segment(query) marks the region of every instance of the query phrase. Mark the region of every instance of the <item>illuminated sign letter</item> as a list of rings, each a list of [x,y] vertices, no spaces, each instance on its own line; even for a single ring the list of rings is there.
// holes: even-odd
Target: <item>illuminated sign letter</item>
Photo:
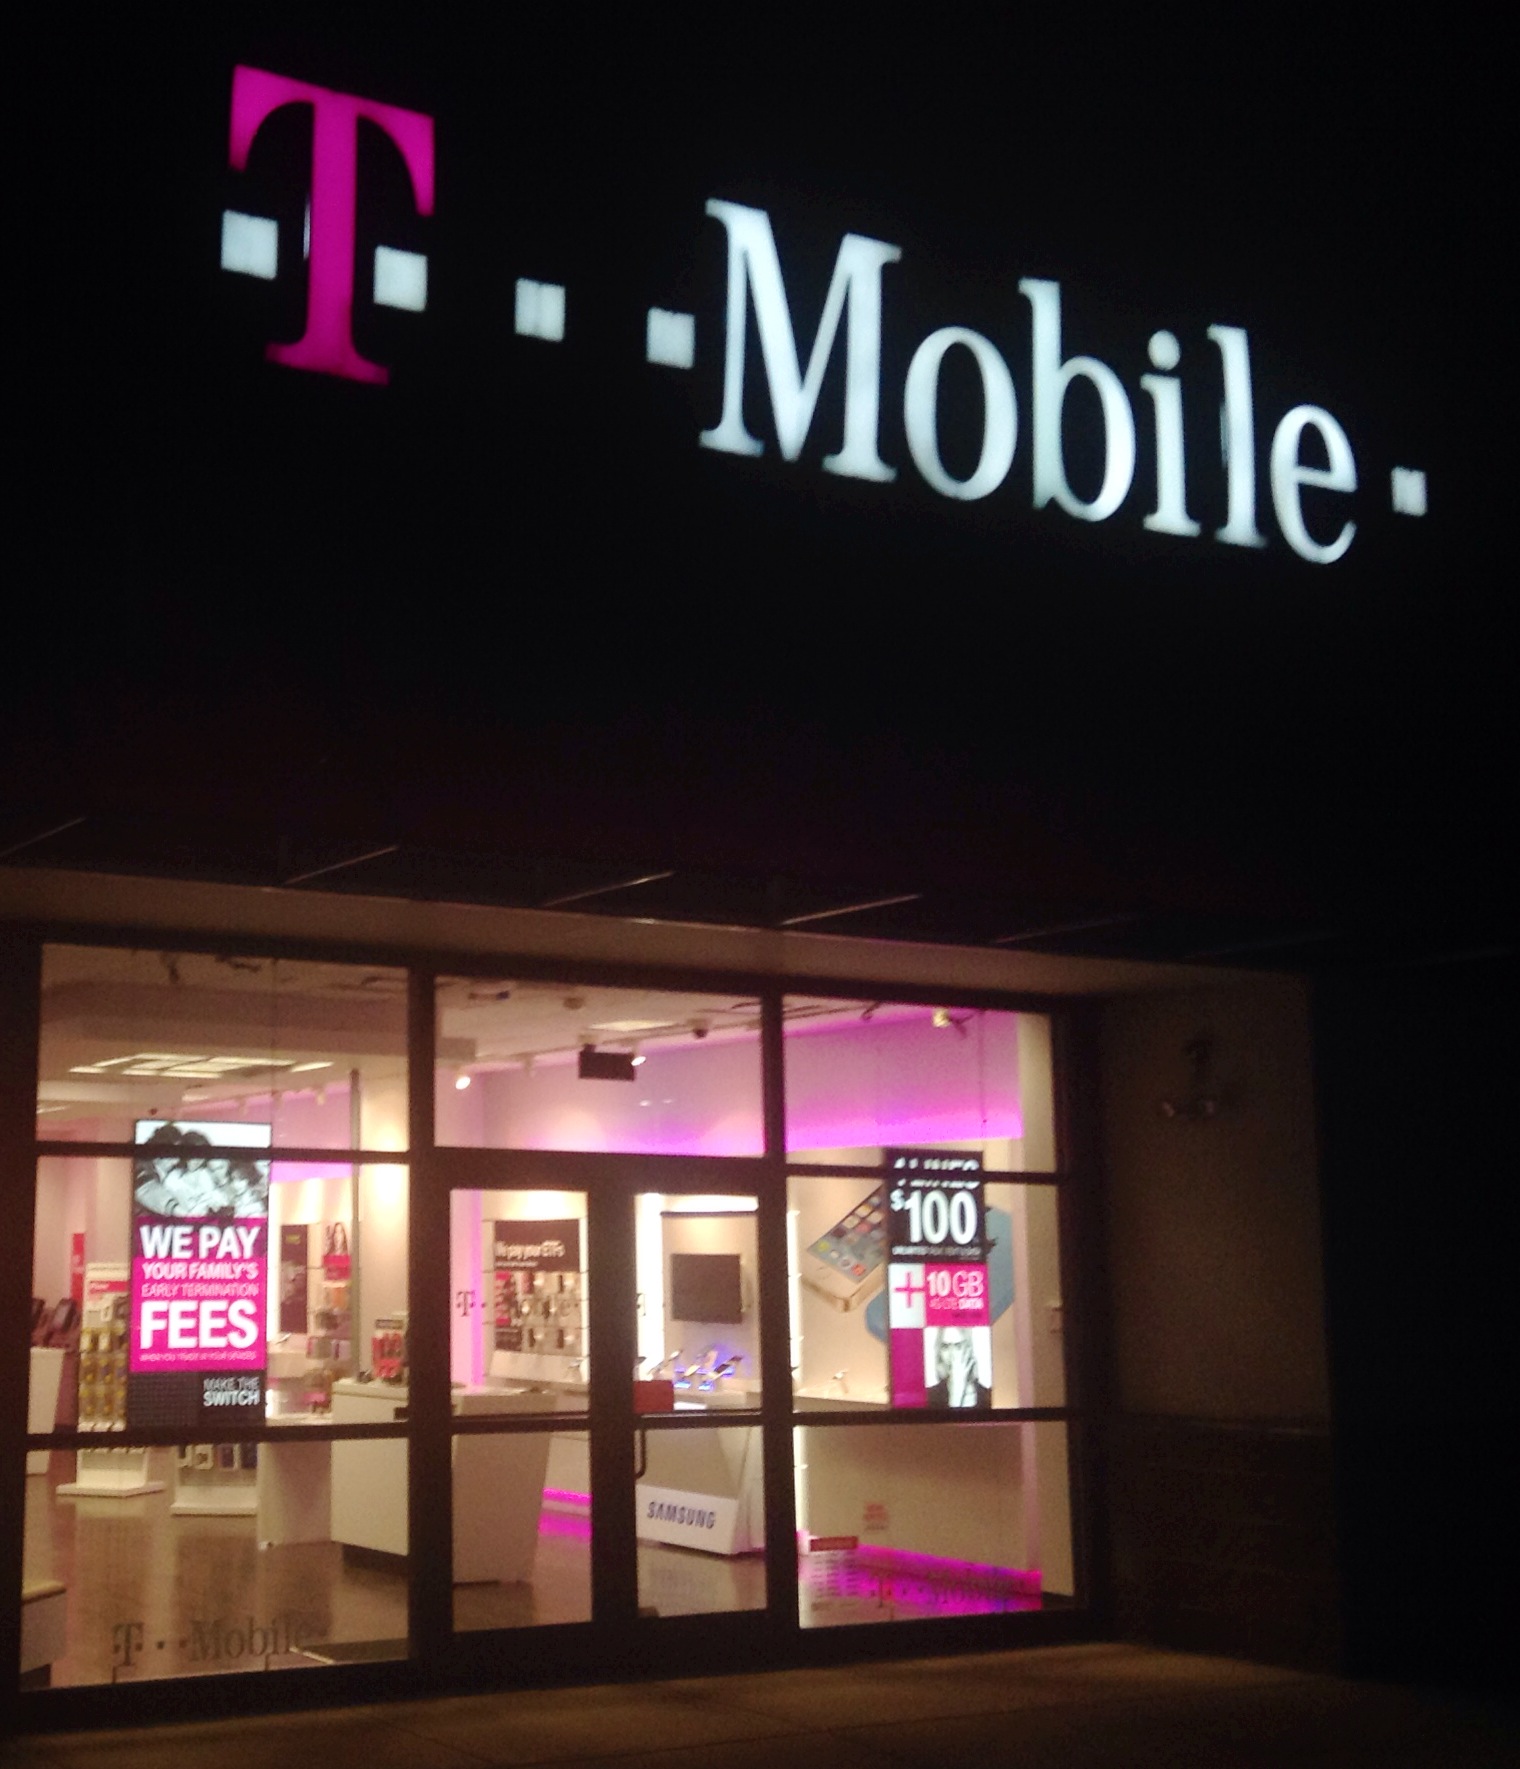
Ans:
[[[1272,497],[1279,525],[1292,550],[1311,563],[1332,564],[1348,550],[1357,528],[1353,521],[1345,522],[1335,540],[1322,545],[1311,537],[1303,519],[1300,490],[1304,484],[1342,493],[1355,492],[1358,483],[1350,443],[1338,422],[1324,409],[1302,404],[1289,411],[1279,423],[1272,443],[1270,469]],[[1305,466],[1298,457],[1303,430],[1311,426],[1321,432],[1329,463],[1325,468]]]
[[[900,248],[864,236],[844,235],[805,375],[801,368],[771,225],[765,211],[711,199],[705,210],[724,224],[728,242],[728,279],[723,412],[717,427],[700,433],[701,446],[741,455],[759,456],[764,446],[745,426],[743,410],[747,299],[751,295],[781,454],[789,461],[797,459],[806,438],[843,311],[847,310],[843,447],[821,463],[827,472],[866,480],[891,481],[897,474],[879,458],[879,430],[882,268],[902,257]]]
[[[1155,410],[1157,509],[1142,520],[1147,530],[1195,538],[1200,532],[1199,524],[1188,516],[1186,509],[1186,484],[1180,383],[1169,373],[1142,375],[1140,385],[1151,397]],[[1157,369],[1174,370],[1180,359],[1180,347],[1174,334],[1164,330],[1153,333],[1148,345],[1151,362]]]
[[[1094,358],[1078,356],[1061,361],[1061,313],[1059,284],[1041,279],[1023,279],[1018,288],[1030,301],[1033,317],[1032,375],[1034,504],[1037,509],[1054,500],[1070,514],[1086,521],[1102,521],[1115,512],[1129,491],[1135,465],[1135,435],[1132,411],[1120,380],[1111,368]],[[1066,477],[1062,433],[1063,403],[1073,379],[1086,377],[1098,393],[1105,423],[1105,471],[1097,496],[1089,502],[1076,497]]]
[[[397,146],[410,173],[418,213],[430,216],[434,201],[434,144],[432,119],[425,115],[240,65],[233,76],[229,152],[232,169],[243,171],[257,131],[272,112],[290,103],[309,104],[313,111],[309,278],[306,330],[295,343],[269,345],[267,358],[286,365],[383,385],[389,371],[359,354],[352,340],[358,124],[361,117],[379,126]]]
[[[1224,395],[1221,418],[1221,437],[1227,473],[1228,505],[1226,525],[1215,533],[1217,539],[1228,544],[1257,547],[1267,544],[1255,525],[1255,453],[1253,400],[1248,337],[1243,329],[1216,325],[1208,327],[1207,336],[1217,344],[1222,360]]]
[[[906,376],[904,407],[906,436],[910,453],[927,483],[946,497],[972,501],[987,496],[1004,481],[1013,459],[1017,433],[1016,397],[1010,373],[1001,355],[987,339],[968,329],[948,326],[932,334],[917,348]],[[967,479],[957,480],[944,467],[939,450],[937,408],[940,372],[944,357],[953,344],[969,349],[980,373],[983,391],[983,440],[977,467]]]

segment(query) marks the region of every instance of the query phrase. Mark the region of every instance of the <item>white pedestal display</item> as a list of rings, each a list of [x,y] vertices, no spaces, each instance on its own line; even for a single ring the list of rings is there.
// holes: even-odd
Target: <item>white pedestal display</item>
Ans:
[[[55,1427],[64,1355],[61,1347],[34,1347],[30,1351],[30,1376],[28,1396],[28,1433],[50,1433]],[[46,1449],[28,1451],[26,1466],[27,1475],[47,1473],[50,1454]]]
[[[344,1545],[399,1556],[407,1553],[407,1445],[405,1441],[360,1441],[338,1441],[331,1444],[331,1530],[333,1539]],[[334,1424],[388,1424],[405,1417],[409,1396],[407,1388],[389,1384],[343,1380],[333,1384],[331,1417]]]
[[[761,1437],[757,1427],[646,1433],[647,1457],[644,1475],[636,1487],[638,1538],[730,1557],[752,1552],[764,1547],[764,1528]]]
[[[322,1442],[265,1442],[260,1447],[257,1480],[257,1539],[261,1547],[330,1540],[332,1536],[332,1452],[340,1446]],[[284,1415],[279,1423],[318,1423],[317,1415]]]
[[[528,1434],[467,1436],[455,1439],[453,1455],[454,1582],[517,1582],[531,1577],[549,1452],[550,1430]],[[338,1441],[331,1446],[331,1514],[333,1539],[346,1545],[404,1557],[408,1550],[407,1495],[407,1445],[399,1441]],[[408,1390],[392,1385],[346,1381],[333,1385],[333,1423],[389,1423],[408,1406]],[[475,1417],[542,1411],[544,1396],[485,1389],[456,1390],[453,1399],[455,1413]]]
[[[22,1597],[20,1672],[23,1677],[40,1672],[46,1678],[47,1669],[65,1650],[67,1635],[67,1590],[63,1583],[48,1578],[24,1581]]]

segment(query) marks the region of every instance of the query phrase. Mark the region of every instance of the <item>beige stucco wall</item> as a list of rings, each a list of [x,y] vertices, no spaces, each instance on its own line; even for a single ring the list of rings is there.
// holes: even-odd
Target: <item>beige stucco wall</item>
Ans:
[[[1105,1005],[1101,1019],[1104,1150],[1117,1405],[1124,1411],[1216,1419],[1326,1419],[1329,1411],[1307,989],[1298,981],[1270,978],[1246,984],[1119,998]],[[1193,1073],[1182,1048],[1200,1033],[1213,1039],[1218,1115],[1204,1121],[1165,1117],[1160,1102],[1188,1095]]]

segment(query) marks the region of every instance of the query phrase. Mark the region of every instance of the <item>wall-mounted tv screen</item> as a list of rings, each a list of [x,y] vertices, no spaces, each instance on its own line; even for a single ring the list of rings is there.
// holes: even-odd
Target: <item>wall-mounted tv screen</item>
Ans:
[[[699,1323],[739,1323],[743,1316],[739,1254],[708,1254],[672,1253],[670,1261],[669,1309],[672,1320]]]

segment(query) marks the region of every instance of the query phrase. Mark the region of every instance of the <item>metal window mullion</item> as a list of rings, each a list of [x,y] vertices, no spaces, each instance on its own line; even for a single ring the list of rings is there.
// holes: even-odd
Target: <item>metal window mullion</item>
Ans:
[[[0,1262],[0,1496],[0,1631],[0,1686],[11,1683],[20,1660],[24,1546],[27,1414],[30,1379],[30,1306],[36,1202],[35,1121],[38,1065],[41,947],[29,931],[16,930],[0,936],[0,1199],[6,1200],[8,1243],[15,1256]]]
[[[764,1150],[772,1171],[760,1193],[757,1227],[760,1274],[761,1394],[767,1608],[772,1628],[783,1638],[795,1636],[798,1624],[795,1488],[794,1484],[787,1217],[785,1084],[782,997],[779,988],[762,992],[761,1055]]]
[[[409,1362],[408,1537],[409,1643],[412,1656],[426,1669],[442,1671],[451,1653],[453,1534],[449,1302],[447,1276],[450,1266],[450,1218],[446,1191],[434,1182],[432,1155],[434,1132],[435,983],[431,971],[419,969],[408,973],[408,1141],[413,1156],[408,1194],[408,1352]]]
[[[591,1187],[587,1195],[590,1467],[592,1495],[592,1620],[610,1639],[626,1638],[638,1615],[638,1577],[634,1482],[633,1368],[637,1352],[636,1283],[632,1255],[634,1244],[634,1192],[623,1183]]]
[[[1070,1007],[1052,1016],[1052,1082],[1057,1164],[1067,1180],[1057,1191],[1057,1225],[1062,1305],[1062,1346],[1065,1395],[1073,1415],[1067,1427],[1067,1473],[1074,1588],[1077,1599],[1103,1606],[1105,1599],[1099,1574],[1108,1559],[1103,1506],[1095,1501],[1102,1490],[1102,1435],[1090,1425],[1107,1407],[1110,1337],[1107,1298],[1106,1238],[1101,1221],[1097,1082],[1099,1074],[1095,1010]]]

